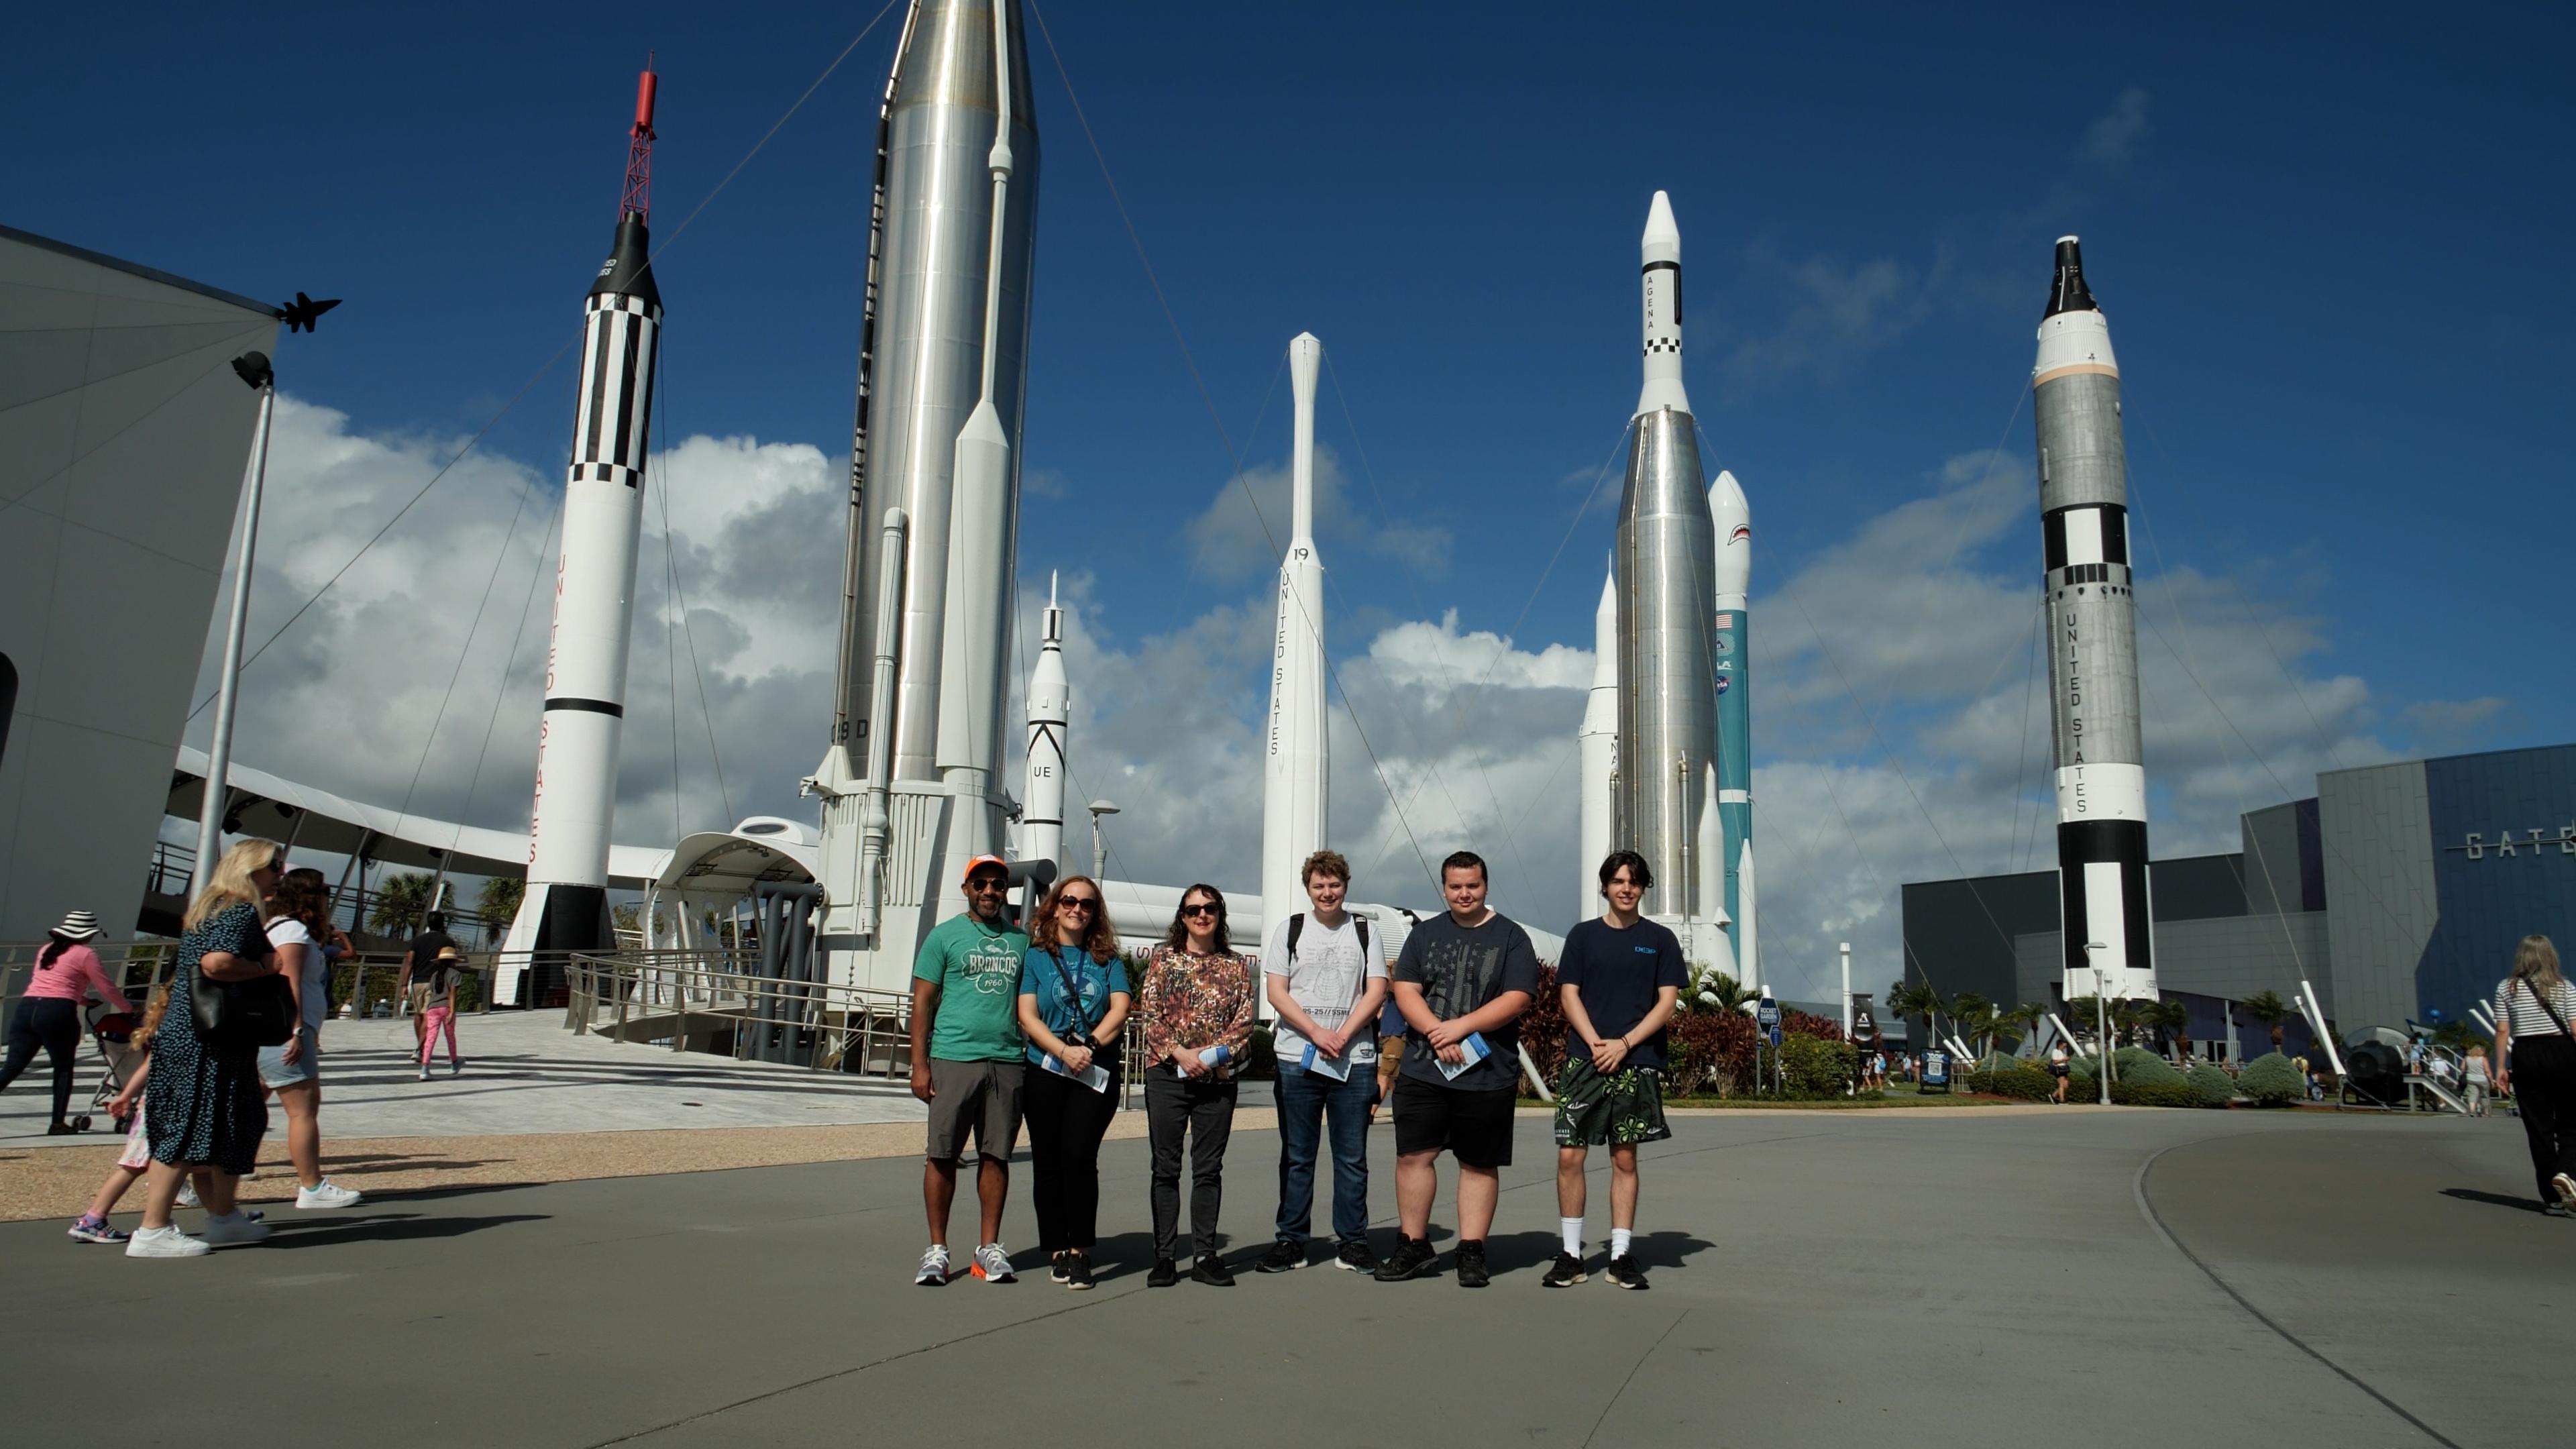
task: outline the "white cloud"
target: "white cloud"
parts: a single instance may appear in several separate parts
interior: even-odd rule
[[[1194,571],[1212,579],[1233,580],[1277,569],[1291,529],[1290,474],[1285,464],[1246,469],[1240,483],[1229,477],[1218,486],[1208,507],[1188,525]],[[1350,481],[1333,449],[1320,443],[1315,448],[1314,532],[1328,567],[1336,553],[1401,560],[1417,575],[1441,575],[1447,567],[1453,537],[1445,527],[1420,521],[1365,515],[1350,498]]]
[[[2148,132],[2149,92],[2135,85],[2123,89],[2108,111],[2088,125],[2080,151],[2084,159],[2106,169],[2124,168],[2134,160],[2138,145]]]

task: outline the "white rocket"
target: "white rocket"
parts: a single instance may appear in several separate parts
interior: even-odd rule
[[[1579,735],[1579,830],[1577,920],[1591,915],[1599,892],[1599,864],[1615,849],[1613,796],[1617,770],[1618,716],[1618,623],[1615,578],[1607,571],[1595,623],[1596,657],[1594,674]]]
[[[1754,937],[1756,908],[1751,881],[1752,825],[1749,687],[1749,599],[1752,541],[1748,500],[1731,471],[1722,470],[1708,492],[1716,542],[1714,615],[1711,639],[1719,737],[1718,785],[1712,795],[1720,823],[1718,855],[1722,882],[1717,918],[1735,917],[1735,954],[1741,966],[1740,982],[1758,988],[1761,971]]]
[[[1062,612],[1057,603],[1056,579],[1051,575],[1049,599],[1043,615],[1041,649],[1028,686],[1026,769],[1019,855],[1022,860],[1048,860],[1061,865],[1069,693],[1061,650]]]
[[[1282,919],[1303,899],[1302,864],[1307,855],[1324,846],[1327,824],[1326,672],[1323,633],[1323,569],[1313,535],[1313,430],[1315,389],[1321,355],[1321,341],[1303,332],[1290,342],[1289,359],[1294,401],[1290,536],[1281,565],[1274,639],[1274,662],[1264,764],[1264,818],[1260,884],[1265,910]]]
[[[602,949],[611,943],[606,888],[649,436],[649,413],[662,308],[649,263],[649,155],[657,77],[647,70],[640,79],[626,184],[612,248],[585,300],[585,324],[538,752],[526,896],[504,943],[505,959],[533,962],[541,978],[559,969],[564,952]],[[497,1000],[522,1001],[521,974],[511,971],[495,982]]]

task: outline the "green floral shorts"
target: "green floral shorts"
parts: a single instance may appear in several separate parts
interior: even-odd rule
[[[1558,1076],[1555,1139],[1558,1146],[1627,1145],[1665,1139],[1671,1135],[1661,1101],[1660,1074],[1652,1069],[1629,1067],[1605,1077],[1587,1061],[1569,1059]]]

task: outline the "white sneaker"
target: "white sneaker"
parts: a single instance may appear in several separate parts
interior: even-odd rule
[[[209,1214],[205,1223],[203,1240],[211,1247],[255,1244],[265,1240],[271,1232],[265,1223],[237,1209],[232,1215]]]
[[[431,1071],[427,1066],[423,1066],[419,1071],[418,1076],[419,1081],[426,1082],[432,1080]]]
[[[203,1206],[192,1181],[183,1179],[181,1188],[175,1200],[175,1207],[196,1208]]]
[[[1011,1266],[1007,1251],[999,1242],[979,1246],[975,1251],[971,1271],[973,1276],[991,1283],[1009,1283],[1015,1281],[1015,1273]]]
[[[170,1258],[202,1256],[210,1252],[211,1247],[205,1240],[185,1234],[174,1226],[159,1228],[143,1228],[136,1231],[126,1244],[126,1256],[141,1258],[165,1257]]]
[[[950,1255],[946,1246],[934,1244],[925,1251],[921,1258],[915,1281],[918,1286],[944,1286],[950,1275]]]
[[[295,1204],[299,1210],[335,1209],[353,1206],[363,1199],[360,1192],[342,1187],[326,1179],[316,1186],[308,1188],[299,1187]]]

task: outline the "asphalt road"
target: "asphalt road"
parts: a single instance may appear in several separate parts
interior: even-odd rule
[[[1903,1440],[2068,1446],[2549,1442],[2563,1421],[2568,1309],[2576,1304],[2576,1225],[2533,1212],[2517,1123],[2071,1109],[1928,1119],[1902,1113],[1695,1116],[1649,1149],[1640,1248],[1652,1291],[1540,1287],[1556,1219],[1545,1121],[1524,1117],[1491,1250],[1495,1285],[1463,1291],[1447,1276],[1388,1286],[1322,1266],[1271,1278],[1247,1271],[1269,1240],[1277,1137],[1236,1138],[1227,1217],[1239,1287],[1145,1289],[1144,1144],[1112,1143],[1105,1155],[1101,1287],[1080,1295],[1049,1285],[1038,1263],[1014,1285],[909,1286],[923,1236],[915,1164],[883,1160],[390,1197],[333,1217],[284,1211],[271,1243],[196,1260],[138,1261],[64,1241],[60,1223],[0,1224],[0,1418],[12,1443],[504,1446],[824,1444],[1845,1445]],[[1379,1250],[1392,1245],[1391,1140],[1373,1138]],[[1005,1239],[1032,1244],[1023,1159]],[[1592,1239],[1606,1235],[1607,1179],[1594,1155]]]

